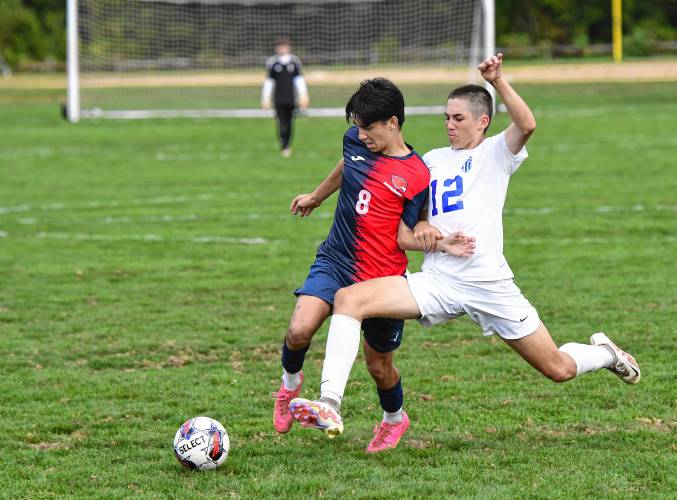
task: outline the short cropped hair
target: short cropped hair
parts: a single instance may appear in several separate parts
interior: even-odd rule
[[[486,114],[489,118],[489,123],[491,123],[493,112],[493,102],[491,94],[483,87],[475,84],[468,84],[457,88],[450,92],[448,96],[448,100],[455,99],[464,99],[468,101],[471,112],[475,118],[479,118],[482,114]],[[490,127],[486,126],[485,132]]]
[[[394,83],[387,79],[380,77],[363,81],[357,90],[351,97],[346,105],[345,112],[346,121],[354,120],[361,126],[367,126],[378,121],[385,122],[393,116],[397,118],[400,130],[405,120],[404,111],[404,99],[402,93]]]

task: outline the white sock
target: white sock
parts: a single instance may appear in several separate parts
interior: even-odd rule
[[[300,376],[300,371],[296,373],[290,373],[283,369],[283,374],[282,379],[285,389],[292,391],[298,388],[301,381]]]
[[[340,408],[341,402],[353,363],[356,358],[359,348],[361,323],[351,317],[335,313],[331,318],[327,341],[321,381],[321,398],[327,398],[335,401]]]
[[[400,409],[393,413],[391,413],[384,411],[383,416],[383,421],[387,423],[398,423],[402,422],[403,418],[403,408],[400,408]]]
[[[600,346],[572,343],[568,343],[561,346],[559,350],[567,354],[572,357],[576,364],[577,370],[577,375],[612,366],[615,361],[615,357],[607,348]]]

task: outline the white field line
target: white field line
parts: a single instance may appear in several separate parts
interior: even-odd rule
[[[558,238],[554,237],[550,239],[538,238],[522,238],[512,239],[508,238],[506,244],[515,243],[525,245],[532,245],[551,244],[555,243],[558,245],[595,244],[607,244],[612,241],[621,241],[627,238],[619,237],[602,238],[598,237],[594,238],[587,237],[577,238]],[[649,237],[646,241],[650,242],[673,243],[677,243],[677,237],[669,235],[667,236]]]
[[[176,204],[197,200],[202,201],[210,200],[214,197],[209,194],[201,194],[194,197],[184,196],[163,196],[126,200],[95,201],[82,204],[69,205],[64,203],[53,203],[38,205],[23,204],[14,206],[0,207],[0,215],[15,213],[20,213],[34,211],[52,211],[72,209],[105,208],[151,205]]]
[[[230,214],[222,214],[213,216],[202,217],[196,214],[147,216],[135,217],[122,216],[118,217],[107,216],[100,219],[100,223],[109,224],[132,222],[174,222],[204,220],[225,220],[229,219],[264,220],[283,220],[292,217],[288,211],[283,213],[266,213]],[[599,206],[592,209],[591,213],[637,212],[650,211],[677,211],[677,205],[656,205],[650,208],[643,204],[636,204],[628,207],[610,206]],[[545,207],[537,208],[512,208],[504,209],[504,215],[549,215],[558,211],[553,208]],[[333,218],[334,212],[325,211],[323,212],[313,212],[309,218],[329,219]]]
[[[618,105],[607,105],[605,106],[588,107],[554,108],[536,108],[532,110],[535,116],[552,118],[581,117],[581,118],[601,115],[616,112],[620,109]],[[648,107],[640,106],[629,106],[623,105],[623,112],[630,113],[635,112],[646,111]],[[656,107],[660,106],[661,109],[675,107],[675,103],[665,102],[651,106]]]
[[[130,223],[158,223],[191,222],[201,220],[209,221],[230,220],[288,220],[293,217],[287,210],[280,213],[257,213],[213,214],[202,216],[194,213],[184,214],[168,214],[149,216],[120,216],[106,215],[98,218],[93,221],[80,217],[76,220],[67,220],[68,224],[89,224],[96,223],[108,225]],[[655,205],[636,204],[627,206],[599,206],[586,209],[557,209],[550,207],[520,208],[506,208],[503,213],[507,216],[518,215],[544,216],[558,213],[578,213],[597,214],[643,212],[677,212],[677,205]],[[331,219],[334,215],[334,211],[317,211],[308,216],[312,219]],[[18,217],[15,222],[21,225],[33,225],[38,223],[40,219],[33,217]],[[17,208],[29,207],[24,205],[15,207],[0,207],[0,214],[21,213]],[[58,206],[58,210],[66,210],[65,206],[57,204],[41,205],[39,209],[46,211],[53,210]],[[153,201],[158,204],[159,199]],[[66,221],[63,217],[60,221]],[[141,204],[141,200],[136,200]],[[27,212],[31,208],[26,208]]]
[[[40,239],[48,239],[82,241],[108,241],[112,242],[127,241],[154,242],[178,242],[211,243],[257,245],[273,243],[274,242],[261,237],[243,238],[238,238],[222,236],[211,236],[175,237],[169,238],[155,234],[133,235],[111,235],[79,233],[49,232],[40,232],[28,235]],[[4,237],[8,237],[8,233],[4,233]]]
[[[636,204],[627,206],[603,206],[593,207],[588,210],[584,209],[580,210],[576,209],[570,210],[556,209],[548,207],[534,208],[506,208],[503,213],[506,215],[548,215],[558,212],[562,213],[569,212],[598,213],[596,214],[624,212],[643,212],[664,211],[673,212],[677,211],[677,205],[665,205],[661,204],[650,206],[643,204]]]
[[[215,235],[211,236],[207,235],[181,238],[173,237],[169,238],[154,234],[132,235],[110,235],[79,233],[47,232],[39,232],[29,235],[21,234],[19,238],[32,237],[48,240],[77,241],[90,241],[123,242],[128,241],[153,243],[158,242],[176,242],[206,244],[215,243],[221,244],[254,245],[289,243],[287,239],[268,240],[262,237],[242,238],[227,237]],[[554,244],[561,245],[590,244],[607,244],[613,241],[625,239],[621,237],[612,237],[606,238],[602,237],[562,238],[552,237],[554,238],[523,238],[509,239],[508,244],[533,245],[550,245]],[[677,236],[669,235],[649,238],[648,242],[677,243]],[[0,230],[0,238],[7,238],[11,237],[8,232]],[[319,240],[313,243],[317,246],[323,242]]]

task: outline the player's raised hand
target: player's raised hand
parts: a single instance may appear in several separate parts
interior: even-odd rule
[[[294,215],[298,214],[302,217],[309,216],[313,209],[320,206],[321,202],[312,194],[300,194],[295,197],[292,201],[290,206],[290,210],[293,216]]]
[[[501,76],[502,63],[503,53],[499,53],[496,55],[486,59],[477,66],[481,74],[482,78],[489,82],[493,82]]]
[[[419,221],[414,228],[413,236],[424,251],[435,251],[436,249],[438,240],[442,239],[443,237],[442,233],[435,227],[430,224],[426,221]]]
[[[475,238],[466,236],[461,232],[454,232],[437,242],[437,249],[451,255],[462,257],[469,257],[474,254],[475,248]]]

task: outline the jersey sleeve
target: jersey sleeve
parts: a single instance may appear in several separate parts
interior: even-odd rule
[[[490,138],[493,156],[498,165],[502,168],[506,175],[512,175],[527,158],[528,154],[525,145],[517,154],[513,154],[508,147],[505,135],[505,130],[499,134]]]
[[[355,146],[361,146],[362,144],[358,137],[358,130],[356,126],[351,126],[345,133],[343,139],[344,148],[344,152],[350,150],[354,149]]]
[[[302,72],[302,64],[300,59],[296,56],[292,56],[292,60],[294,64],[294,71],[293,76],[298,77],[296,76],[301,76]]]
[[[430,173],[427,166],[422,158],[415,153],[417,164],[416,173],[411,181],[412,193],[411,199],[405,194],[408,199],[404,202],[402,219],[407,226],[411,229],[415,226],[419,219],[419,215],[427,203],[429,191]]]
[[[274,74],[273,70],[275,58],[274,56],[269,58],[266,62],[265,66],[266,72],[266,77],[270,79],[274,79]]]
[[[430,169],[429,163],[430,163],[433,150],[431,150],[423,155],[422,158],[423,161],[427,168]]]
[[[424,208],[428,195],[428,187],[415,196],[410,200],[406,200],[404,204],[402,217],[402,221],[412,230],[418,221],[420,212]]]

